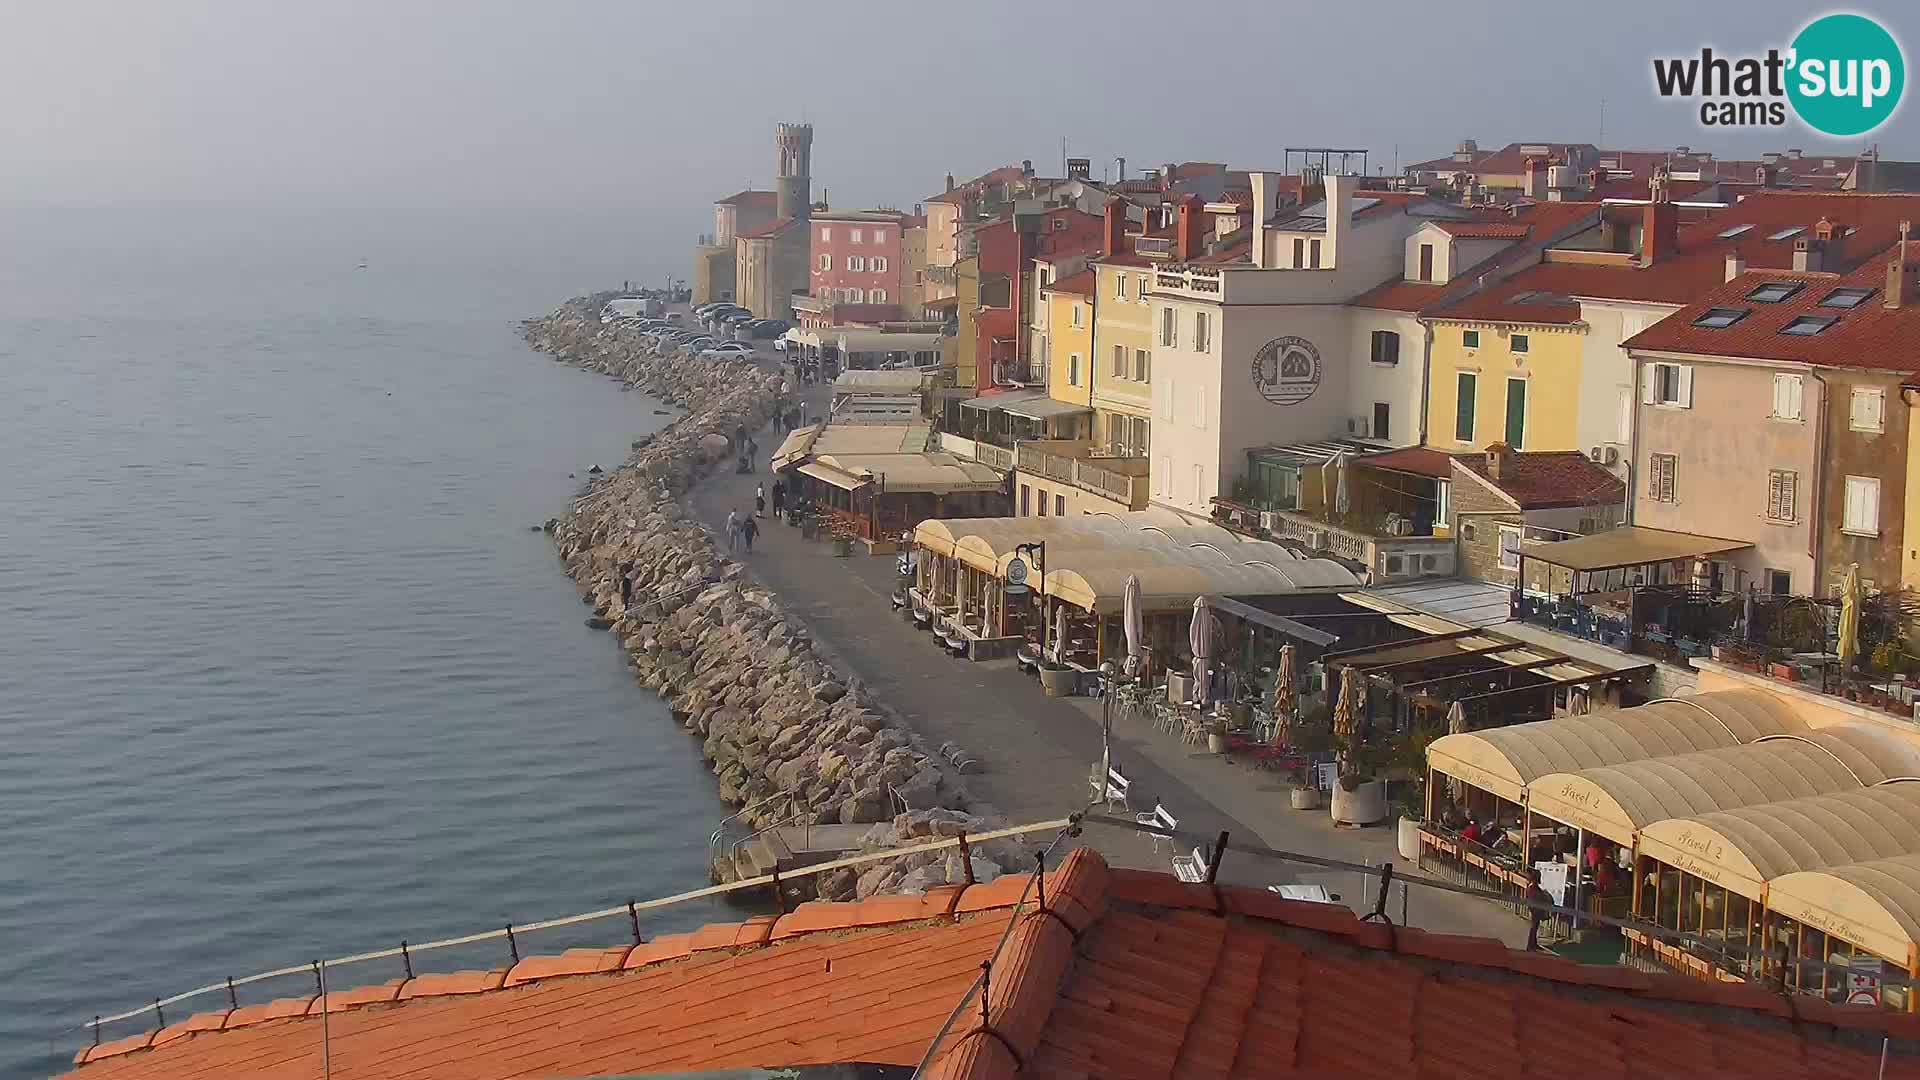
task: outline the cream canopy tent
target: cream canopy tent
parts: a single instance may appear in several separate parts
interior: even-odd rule
[[[1759,690],[1727,690],[1653,702],[1636,707],[1443,736],[1428,745],[1428,767],[1517,804],[1525,801],[1528,785],[1545,775],[1745,744],[1770,735],[1804,733],[1807,725],[1781,701]]]
[[[1216,593],[1226,595],[1275,595],[1308,591],[1276,566],[1268,563],[1241,564],[1222,561],[1216,557],[1187,556],[1144,564],[1082,562],[1078,567],[1048,571],[1044,584],[1046,593],[1091,613],[1100,614],[1120,610],[1130,569],[1138,575],[1142,611],[1166,610],[1190,605],[1197,596]],[[1345,581],[1307,588],[1353,588],[1354,577],[1336,564],[1330,564],[1347,575]]]
[[[1542,776],[1528,785],[1528,810],[1632,847],[1640,830],[1657,821],[1789,799],[1859,789],[1864,782],[1834,754],[1816,744],[1791,736],[1769,738],[1755,743]]]
[[[1860,947],[1911,971],[1916,967],[1916,941],[1920,941],[1920,853],[1787,874],[1770,882],[1767,892],[1767,907],[1776,913]]]
[[[1787,874],[1920,852],[1920,781],[1897,780],[1858,790],[1769,803],[1689,817],[1678,817],[1650,824],[1640,831],[1640,854],[1753,900],[1762,899],[1766,884]]]

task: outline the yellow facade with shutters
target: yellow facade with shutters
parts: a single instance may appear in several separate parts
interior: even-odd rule
[[[1050,398],[1066,403],[1091,409],[1091,373],[1089,368],[1093,345],[1093,304],[1090,296],[1047,288],[1040,294],[1046,311],[1047,387]],[[1089,416],[1063,417],[1055,429],[1063,437],[1079,438],[1088,436]]]
[[[1426,423],[1427,445],[1450,453],[1482,449],[1494,442],[1505,442],[1518,451],[1586,450],[1578,444],[1582,353],[1585,326],[1456,321],[1433,319]]]
[[[1151,399],[1151,364],[1153,348],[1152,308],[1146,298],[1153,268],[1095,263],[1097,298],[1092,352],[1095,357],[1090,399],[1094,411],[1094,439],[1103,452],[1146,456],[1150,439]]]

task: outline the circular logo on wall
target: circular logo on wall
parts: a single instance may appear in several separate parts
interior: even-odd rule
[[[1320,355],[1312,343],[1298,336],[1287,336],[1268,341],[1256,354],[1251,367],[1252,382],[1263,398],[1276,405],[1298,405],[1309,398],[1319,386],[1322,375],[1322,363]]]

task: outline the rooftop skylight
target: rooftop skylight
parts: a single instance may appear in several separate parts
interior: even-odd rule
[[[1819,300],[1819,306],[1834,308],[1852,309],[1860,305],[1873,296],[1877,290],[1865,287],[1844,287],[1835,289]]]
[[[1791,320],[1781,329],[1779,333],[1798,336],[1813,336],[1821,333],[1838,320],[1837,316],[1825,315],[1800,315]]]
[[[1750,313],[1750,309],[1725,307],[1713,307],[1696,317],[1692,325],[1703,328],[1720,329],[1727,328],[1738,322]]]
[[[1766,238],[1770,241],[1778,241],[1792,238],[1805,231],[1805,226],[1798,225],[1786,227],[1771,234]]]
[[[1717,239],[1729,239],[1737,237],[1749,231],[1753,228],[1753,224],[1739,224],[1724,230],[1717,234]]]
[[[1768,282],[1758,286],[1746,293],[1746,300],[1762,303],[1778,303],[1791,297],[1800,291],[1805,285],[1800,282]]]

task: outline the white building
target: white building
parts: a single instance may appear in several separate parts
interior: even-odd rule
[[[1421,280],[1422,252],[1412,236],[1429,220],[1466,220],[1471,211],[1400,193],[1357,191],[1358,177],[1326,175],[1322,202],[1275,211],[1276,176],[1255,172],[1253,226],[1246,246],[1184,263],[1157,266],[1151,296],[1154,323],[1152,503],[1202,517],[1246,474],[1249,448],[1354,436],[1402,446],[1421,441],[1425,332],[1411,311],[1355,307],[1353,301],[1391,279]],[[1424,265],[1429,277],[1441,274],[1429,251]]]

